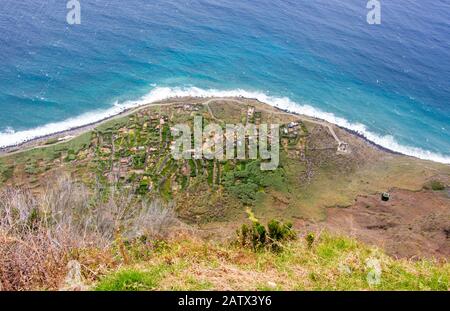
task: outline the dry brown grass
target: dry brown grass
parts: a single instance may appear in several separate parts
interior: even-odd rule
[[[241,247],[233,243],[220,244],[212,242],[203,241],[191,236],[182,236],[168,240],[163,248],[157,249],[144,259],[112,271],[95,285],[96,290],[266,290],[441,290],[448,291],[450,276],[449,263],[424,260],[419,261],[397,260],[385,255],[381,250],[370,247],[348,238],[323,233],[310,248],[304,239],[289,242],[283,252],[277,253],[266,251],[255,252],[250,249]],[[369,262],[378,262],[380,269],[377,283],[369,283],[368,276],[376,272]]]
[[[29,290],[39,288],[53,288],[57,287],[60,279],[64,276],[65,272],[67,245],[53,239],[44,231],[40,231],[34,233],[15,237],[10,235],[0,234],[0,277],[2,290]]]
[[[80,262],[83,274],[87,279],[94,280],[104,273],[122,262],[128,263],[127,253],[124,249],[124,242],[143,236],[160,238],[166,236],[173,225],[177,223],[173,209],[165,207],[159,202],[139,202],[132,193],[115,193],[105,198],[99,191],[90,192],[84,185],[73,181],[67,176],[59,176],[39,194],[33,194],[27,189],[7,188],[0,191],[0,290],[58,289],[61,285],[67,272],[67,263],[74,259]],[[120,250],[117,255],[114,250]]]

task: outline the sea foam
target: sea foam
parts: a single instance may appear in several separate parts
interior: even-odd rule
[[[72,129],[85,125],[92,124],[116,115],[128,109],[163,100],[178,97],[198,97],[202,98],[213,97],[239,97],[252,98],[279,108],[321,119],[356,132],[376,144],[393,151],[426,160],[430,160],[441,163],[450,164],[450,157],[415,147],[403,145],[398,143],[393,136],[387,135],[385,136],[379,135],[368,130],[365,125],[358,123],[352,123],[345,119],[328,112],[324,112],[310,105],[302,104],[297,103],[286,97],[275,97],[262,92],[239,89],[230,90],[204,89],[196,87],[177,87],[173,88],[167,87],[154,87],[149,93],[137,100],[120,103],[116,102],[111,108],[99,111],[94,111],[72,118],[59,122],[51,123],[35,128],[27,130],[14,132],[10,129],[0,132],[0,147],[5,147],[17,145],[36,138]]]

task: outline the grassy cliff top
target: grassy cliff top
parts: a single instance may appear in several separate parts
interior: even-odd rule
[[[364,245],[352,239],[323,232],[311,246],[302,239],[287,243],[281,253],[265,252],[256,252],[234,245],[206,242],[184,236],[155,246],[155,251],[141,258],[135,258],[134,263],[113,270],[91,284],[90,288],[103,291],[120,290],[448,290],[450,285],[450,264],[423,260],[419,261],[397,260],[391,258],[378,249]]]

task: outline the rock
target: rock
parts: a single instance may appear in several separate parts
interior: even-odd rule
[[[84,284],[83,279],[81,272],[81,266],[79,262],[75,260],[72,260],[68,262],[67,266],[68,272],[65,279],[64,284],[62,288],[60,288],[60,291],[84,291],[88,289],[88,287]]]
[[[277,285],[275,282],[269,281],[267,283],[268,288],[269,287],[274,289],[278,286]]]

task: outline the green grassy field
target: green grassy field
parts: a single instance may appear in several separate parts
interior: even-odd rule
[[[165,243],[163,247],[159,246],[149,256],[142,260],[137,257],[135,263],[110,272],[92,285],[92,289],[104,291],[129,290],[449,290],[450,283],[450,264],[423,260],[416,261],[396,260],[384,254],[381,250],[364,245],[352,239],[323,233],[309,248],[307,242],[302,239],[286,243],[282,252],[261,251],[257,252],[231,244],[218,244],[201,241],[187,237]]]

